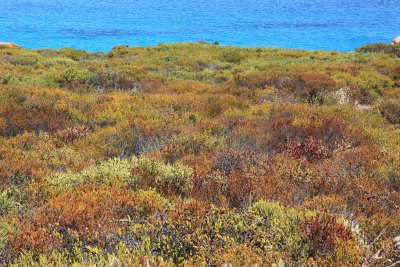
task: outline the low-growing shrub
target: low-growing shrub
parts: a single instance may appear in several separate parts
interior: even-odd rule
[[[123,159],[117,158],[110,159],[96,166],[85,169],[78,173],[56,173],[49,176],[47,180],[50,185],[61,187],[70,187],[82,184],[112,185],[119,188],[123,187],[128,188],[154,188],[166,194],[180,194],[185,195],[191,191],[193,184],[192,178],[193,174],[193,170],[189,167],[178,163],[172,165],[163,163],[157,160],[144,157],[132,157]]]
[[[104,243],[108,234],[116,234],[121,224],[120,220],[129,216],[133,217],[137,209],[137,204],[134,199],[128,192],[106,187],[100,187],[96,188],[88,187],[82,187],[77,190],[64,193],[59,196],[52,199],[40,209],[40,213],[35,218],[33,224],[27,224],[20,229],[14,237],[11,237],[10,243],[14,252],[21,252],[26,249],[35,252],[45,253],[57,248],[63,244],[68,244],[69,240],[75,240],[79,237],[89,242],[97,242]]]
[[[132,176],[131,170],[134,166],[129,159],[125,159],[113,158],[106,161],[97,166],[88,168],[78,173],[57,173],[53,174],[47,178],[50,185],[66,188],[74,186],[85,183],[88,184],[109,185],[112,184],[119,187],[124,186],[133,186],[135,183],[135,178],[136,177]]]
[[[55,133],[55,138],[62,142],[67,143],[71,143],[71,142],[85,138],[89,133],[89,129],[86,127],[82,125],[77,125],[79,126],[69,127],[60,130]]]
[[[233,63],[240,63],[244,58],[241,54],[239,50],[236,50],[232,48],[228,48],[228,49],[223,51],[220,55],[220,60],[224,62]]]
[[[75,65],[76,63],[77,62],[72,59],[66,58],[59,57],[61,58],[50,58],[43,60],[42,64],[46,67],[48,68],[56,66],[66,66]]]
[[[3,125],[0,125],[0,136],[6,136],[10,137],[27,132],[34,132],[38,133],[41,131],[54,132],[67,126],[70,118],[68,111],[52,107],[50,103],[43,102],[33,103],[30,107],[29,104],[21,105],[16,105],[11,103],[2,105],[0,108],[0,117],[5,121]]]
[[[18,189],[14,188],[10,188],[5,190],[0,193],[0,217],[5,215],[13,209],[17,208],[21,205],[19,202],[20,196],[20,192]]]
[[[62,86],[64,86],[69,84],[73,82],[84,83],[86,82],[89,76],[89,72],[87,70],[74,68],[66,68],[60,75],[56,77],[56,81]]]
[[[181,135],[177,135],[173,136],[170,140],[165,146],[162,151],[163,156],[167,162],[173,163],[180,159],[184,156],[191,155],[198,155],[205,154],[216,151],[221,147],[223,147],[223,141],[216,137],[208,134],[202,134],[189,132],[187,133],[182,133]]]
[[[138,180],[138,187],[148,188],[149,187],[154,187],[164,193],[169,194],[173,194],[184,195],[190,192],[193,186],[192,176],[194,171],[189,167],[178,163],[173,164],[173,165],[161,163],[161,162],[147,158],[142,157],[140,158],[134,159],[135,163],[134,164],[133,172],[136,176]]]
[[[391,55],[396,57],[400,57],[400,45],[398,44],[391,44],[381,43],[377,43],[375,44],[370,44],[357,48],[357,52],[364,53],[383,53]]]
[[[99,91],[114,90],[135,91],[142,90],[142,86],[138,79],[132,75],[125,74],[116,72],[105,71],[103,72],[99,72],[92,75],[88,78],[87,83]]]
[[[400,124],[400,102],[395,100],[388,100],[390,101],[386,101],[380,104],[379,108],[382,116],[387,119],[390,123],[395,124]]]
[[[39,60],[38,60],[37,56],[33,55],[25,54],[18,56],[12,58],[10,62],[11,64],[15,65],[32,66],[36,65],[37,64]]]
[[[334,254],[337,247],[339,243],[349,241],[354,239],[351,230],[347,228],[332,215],[325,213],[319,213],[316,217],[312,217],[302,226],[301,231],[301,235],[303,240],[305,241],[309,248],[309,256],[315,258],[328,255],[329,254]]]
[[[304,125],[296,125],[294,119],[290,117],[279,116],[271,119],[267,124],[267,130],[269,135],[268,150],[272,152],[279,152],[277,153],[287,152],[295,158],[300,158],[304,157],[310,161],[319,161],[331,157],[334,149],[338,148],[345,137],[346,125],[335,118],[325,118],[321,121],[317,123],[316,118],[311,118],[310,122]]]

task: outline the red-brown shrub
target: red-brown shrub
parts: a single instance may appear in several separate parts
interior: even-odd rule
[[[308,219],[305,223],[301,228],[301,232],[302,238],[309,248],[309,253],[311,257],[315,258],[319,256],[323,256],[327,254],[334,253],[335,249],[339,242],[351,240],[353,239],[353,236],[351,230],[346,228],[342,223],[338,222],[334,216],[327,213],[320,213],[315,217]]]
[[[70,143],[76,140],[78,140],[82,139],[88,135],[89,134],[89,130],[86,126],[82,125],[77,125],[79,126],[70,127],[60,130],[55,133],[55,138],[60,141],[66,143]]]
[[[116,189],[109,187],[80,187],[73,191],[63,193],[49,200],[39,211],[32,224],[24,225],[10,241],[11,248],[15,252],[20,252],[24,249],[28,249],[34,252],[48,252],[50,248],[54,248],[57,244],[61,244],[59,240],[65,241],[79,237],[88,242],[103,243],[108,234],[117,234],[121,232],[121,224],[120,220],[133,215],[139,210],[138,204],[135,200],[135,197],[126,191]],[[45,240],[45,244],[39,244],[40,240]]]
[[[304,156],[310,161],[317,161],[323,159],[328,158],[332,156],[332,151],[331,151],[323,145],[322,141],[315,138],[315,137],[310,136],[305,139],[307,140],[302,141],[298,139],[292,140],[289,141],[286,148],[287,152],[292,156],[296,158],[301,158]]]
[[[3,117],[5,121],[5,126],[0,127],[0,136],[12,137],[22,133],[34,131],[34,132],[45,131],[53,132],[66,126],[69,119],[69,114],[64,110],[60,110],[47,105],[32,107],[28,108],[13,104],[8,104],[0,108],[0,117]]]
[[[60,236],[49,233],[48,229],[45,228],[38,225],[29,224],[24,226],[20,229],[20,233],[15,237],[11,236],[9,241],[12,254],[18,254],[24,251],[32,251],[36,253],[46,253],[55,249],[60,248],[61,244]]]
[[[254,167],[258,167],[262,168],[262,165],[266,163],[266,159],[265,156],[256,153],[252,151],[246,150],[234,150],[230,149],[232,150],[227,150],[216,154],[213,164],[213,169],[220,171],[224,175],[230,176],[229,175],[234,172],[240,173],[242,171],[246,168]]]
[[[293,117],[278,116],[267,122],[267,132],[269,137],[269,141],[267,145],[269,152],[274,153],[281,153],[286,152],[296,158],[305,158],[310,161],[317,161],[331,157],[334,149],[338,148],[345,135],[346,125],[334,118],[324,118],[318,123],[315,118],[311,118],[311,123],[304,125],[295,125]]]

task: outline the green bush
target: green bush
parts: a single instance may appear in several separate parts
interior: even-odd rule
[[[375,44],[370,44],[357,48],[357,50],[355,51],[362,53],[383,53],[391,55],[396,57],[400,57],[400,44],[391,44],[381,43],[377,43]]]
[[[18,82],[19,79],[14,76],[10,74],[5,74],[7,75],[0,75],[0,85],[3,85],[12,84],[16,82]]]
[[[78,185],[84,183],[95,184],[108,185],[112,184],[114,185],[121,186],[134,185],[135,179],[131,173],[132,166],[131,161],[127,159],[113,158],[106,161],[97,166],[88,168],[78,173],[57,173],[52,175],[47,179],[49,184],[63,188],[66,188]]]
[[[54,57],[56,58],[49,58],[42,61],[43,66],[47,68],[53,67],[58,65],[63,66],[73,65],[77,64],[76,61],[73,60],[69,58]]]
[[[396,100],[388,100],[390,101],[386,101],[382,102],[379,106],[379,109],[381,113],[382,116],[387,119],[390,123],[395,124],[400,124],[400,101]]]
[[[228,49],[223,51],[220,56],[220,60],[224,62],[233,63],[240,63],[244,58],[240,52],[241,51],[229,48]]]
[[[57,82],[62,86],[75,81],[81,83],[85,83],[87,80],[89,76],[89,72],[87,70],[74,68],[66,68],[61,74],[56,77]]]
[[[113,47],[109,54],[109,57],[114,58],[124,58],[130,56],[135,56],[135,51],[134,53],[133,49],[128,46],[115,46],[117,47]]]
[[[87,51],[74,49],[70,48],[62,48],[58,51],[63,55],[75,61],[83,60],[84,59],[88,59],[90,55]]]
[[[3,255],[1,255],[4,251],[7,245],[7,243],[9,236],[15,233],[16,229],[17,228],[13,225],[9,223],[4,220],[0,220],[0,260]]]
[[[389,188],[395,191],[400,192],[400,158],[392,158],[384,165],[383,165],[377,170],[378,176]]]
[[[62,188],[69,188],[83,183],[88,184],[111,185],[119,187],[127,187],[132,188],[136,187],[137,180],[145,180],[151,176],[155,176],[154,184],[150,184],[163,192],[173,192],[179,194],[185,194],[189,193],[193,186],[192,178],[193,174],[193,170],[189,167],[178,163],[172,165],[163,163],[157,160],[144,157],[133,157],[125,159],[114,158],[104,162],[99,165],[85,169],[78,173],[58,173],[50,175],[47,180],[50,185],[56,186]],[[139,185],[148,184],[147,181],[141,181]]]
[[[199,155],[208,153],[218,151],[219,148],[223,147],[224,140],[221,140],[218,138],[209,134],[203,133],[204,134],[186,132],[179,135],[173,136],[163,150],[164,157],[168,163],[173,163],[185,155]]]
[[[132,161],[135,168],[143,171],[146,175],[141,178],[146,179],[150,176],[155,176],[155,184],[157,188],[164,192],[181,194],[185,194],[189,193],[193,186],[192,175],[193,177],[193,170],[189,167],[178,163],[172,164],[165,164],[157,160],[152,159],[144,157],[137,158],[133,157]]]
[[[9,62],[14,65],[32,66],[36,65],[38,62],[39,61],[36,55],[32,55],[26,54],[25,55],[21,55],[11,58],[13,59]]]
[[[304,219],[305,215],[294,209],[285,209],[285,207],[276,202],[259,201],[255,203],[249,208],[249,212],[254,213],[261,217],[266,224],[266,235],[263,237],[268,241],[270,246],[272,246],[274,251],[284,251],[290,254],[291,258],[298,259],[304,257],[307,252],[307,247],[301,242],[301,238],[299,225]]]
[[[18,189],[14,188],[9,188],[11,189],[7,189],[0,193],[0,216],[2,216],[6,214],[13,209],[18,207],[22,204],[19,203],[20,193]]]

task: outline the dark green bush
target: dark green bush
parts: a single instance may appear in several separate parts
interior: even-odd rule
[[[36,65],[38,63],[38,59],[36,56],[32,55],[19,55],[21,56],[13,57],[13,59],[9,62],[14,65],[32,66]]]
[[[400,101],[396,100],[388,100],[390,101],[386,101],[380,104],[379,109],[383,117],[384,117],[391,123],[396,124],[400,124]]]
[[[383,53],[391,55],[396,57],[400,57],[400,44],[391,44],[381,43],[378,43],[374,44],[369,44],[356,49],[357,52],[366,53]]]
[[[228,50],[223,51],[220,56],[220,60],[224,62],[233,63],[240,63],[244,58],[242,54],[241,54],[239,50],[232,49],[228,49]]]

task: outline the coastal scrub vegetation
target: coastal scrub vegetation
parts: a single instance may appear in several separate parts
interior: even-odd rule
[[[309,51],[269,48],[237,48],[199,42],[139,47],[117,46],[108,53],[93,53],[68,48],[32,50],[15,47],[0,47],[0,263],[12,266],[330,266],[393,266],[400,261],[400,250],[391,242],[400,232],[400,46],[379,44],[364,46],[353,52]]]

